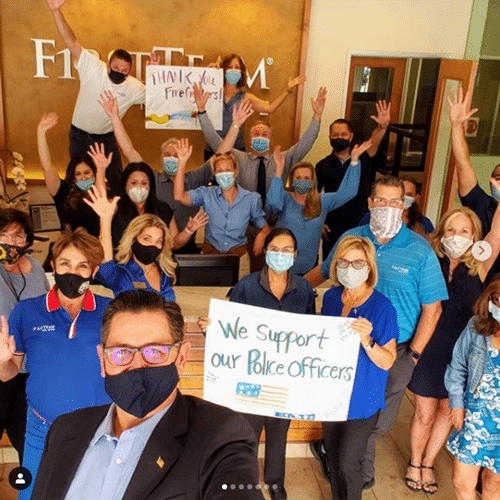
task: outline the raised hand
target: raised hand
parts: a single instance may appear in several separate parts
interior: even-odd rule
[[[276,166],[275,171],[275,176],[281,178],[283,174],[285,166],[285,157],[280,145],[277,145],[274,149],[273,154],[273,158]]]
[[[326,101],[327,90],[326,87],[320,87],[317,94],[316,98],[311,98],[311,104],[313,111],[315,120],[320,120]]]
[[[450,114],[449,114],[452,125],[462,124],[478,111],[478,108],[470,109],[471,101],[471,93],[468,91],[463,97],[463,90],[461,86],[454,94],[453,100],[447,97],[448,102],[450,106]]]
[[[9,336],[9,332],[7,320],[5,316],[1,316],[0,323],[0,363],[5,363],[12,359],[16,350],[15,344],[15,340],[13,336]]]
[[[105,193],[99,190],[95,185],[87,192],[90,198],[90,200],[84,197],[83,199],[96,213],[101,219],[112,219],[116,211],[117,207],[117,203],[121,197],[115,197],[109,201]]]
[[[248,99],[244,99],[239,106],[233,106],[233,124],[238,126],[242,126],[249,116],[253,114],[254,110],[251,101]]]
[[[368,339],[373,329],[372,323],[366,318],[358,317],[351,323],[351,327],[355,332],[359,334],[361,344],[368,344]]]
[[[160,56],[153,51],[149,54],[149,59],[146,63],[147,67],[149,65],[160,65]]]
[[[371,140],[368,140],[359,145],[355,145],[352,150],[351,153],[351,164],[352,164],[356,163],[361,155],[362,154],[368,150],[372,145],[372,144]]]
[[[193,86],[193,92],[198,111],[201,112],[205,111],[205,107],[207,102],[210,97],[210,94],[203,91],[203,89],[201,83],[195,83]]]
[[[300,76],[298,76],[294,78],[289,78],[289,80],[287,86],[289,92],[291,92],[292,91],[294,87],[298,86],[304,83],[306,79],[304,76],[298,75]]]
[[[386,102],[385,100],[380,100],[376,103],[376,107],[377,115],[373,115],[369,117],[376,122],[381,128],[386,128],[390,123],[390,108],[391,104]]]
[[[118,105],[116,99],[110,91],[104,91],[100,96],[99,103],[103,108],[107,115],[111,118],[119,116],[118,109]]]
[[[211,322],[210,318],[206,317],[199,317],[197,323],[198,326],[204,335],[205,335],[208,327],[211,323]]]
[[[457,430],[461,430],[462,428],[465,416],[465,409],[463,408],[451,408],[449,419],[452,424]]]
[[[185,166],[190,157],[192,153],[192,145],[190,145],[188,139],[182,137],[174,147],[177,153],[179,161],[179,167]]]
[[[63,4],[64,6],[64,4],[66,0],[46,0],[47,2],[47,4],[50,10],[53,11],[60,9]]]
[[[58,114],[54,112],[50,112],[52,113],[43,114],[38,125],[38,130],[45,132],[52,128],[57,124],[58,120]]]
[[[200,206],[199,210],[194,217],[190,217],[186,226],[186,227],[190,233],[193,233],[208,223],[209,219],[208,215],[204,211]]]
[[[110,152],[106,158],[105,152],[105,148],[103,143],[97,143],[97,142],[93,145],[91,145],[89,150],[87,153],[92,159],[97,169],[101,169],[105,171],[110,164],[113,156],[113,152]]]

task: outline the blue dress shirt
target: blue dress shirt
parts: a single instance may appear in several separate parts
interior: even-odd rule
[[[112,404],[109,409],[107,415],[97,429],[84,455],[66,495],[65,500],[121,500],[124,495],[141,456],[148,441],[157,424],[167,412],[171,405],[140,424],[123,432],[119,438],[113,435],[113,420],[116,405]]]

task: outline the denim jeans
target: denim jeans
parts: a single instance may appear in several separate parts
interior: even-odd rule
[[[46,436],[50,428],[51,423],[39,416],[30,404],[28,404],[26,431],[23,460],[22,466],[29,470],[32,476],[32,482],[29,487],[19,492],[18,500],[29,500],[31,497],[36,476],[42,456],[44,448]]]

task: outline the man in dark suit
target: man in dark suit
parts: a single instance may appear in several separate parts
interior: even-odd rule
[[[263,499],[262,492],[258,488],[258,473],[256,457],[257,444],[253,432],[244,418],[230,410],[190,396],[183,396],[178,390],[178,379],[185,366],[190,344],[184,341],[184,320],[178,305],[164,300],[159,294],[142,290],[125,291],[112,301],[104,313],[102,324],[102,344],[98,348],[106,390],[114,402],[111,406],[88,408],[62,416],[53,423],[48,435],[42,460],[35,483],[33,498],[40,500],[72,499],[77,500],[100,498],[131,500]]]

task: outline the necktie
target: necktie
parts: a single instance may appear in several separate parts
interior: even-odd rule
[[[257,187],[257,192],[261,195],[263,207],[265,206],[266,192],[266,172],[264,160],[264,157],[260,157],[259,160],[258,174]]]

